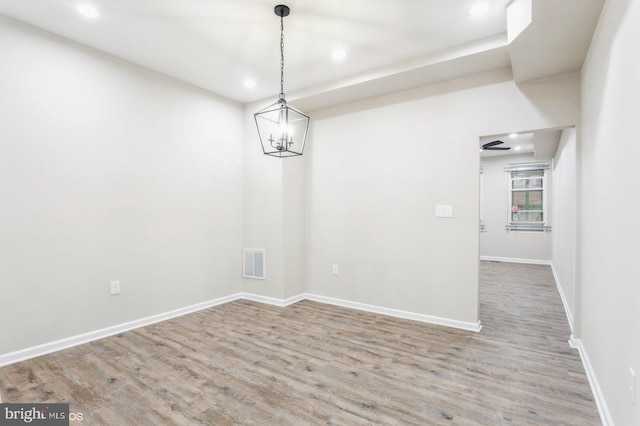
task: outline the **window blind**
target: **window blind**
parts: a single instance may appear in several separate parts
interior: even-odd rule
[[[545,162],[526,163],[510,164],[503,168],[504,172],[513,172],[530,171],[547,170],[551,168],[551,161],[543,161]]]

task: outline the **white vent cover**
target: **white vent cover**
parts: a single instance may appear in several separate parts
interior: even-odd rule
[[[265,249],[252,249],[244,248],[244,277],[261,279],[265,279],[265,266],[266,262],[265,257]]]

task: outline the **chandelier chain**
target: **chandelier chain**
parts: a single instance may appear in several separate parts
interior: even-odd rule
[[[281,55],[280,68],[280,77],[281,75],[280,84],[281,88],[280,95],[280,99],[284,99],[285,95],[284,94],[284,22],[284,18],[281,14],[281,27],[280,50]]]

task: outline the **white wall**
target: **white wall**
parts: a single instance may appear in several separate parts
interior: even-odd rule
[[[551,250],[554,272],[560,288],[571,325],[573,328],[573,322],[575,298],[574,294],[575,280],[575,252],[576,230],[576,132],[575,127],[563,130],[553,162],[553,177],[550,194],[552,201],[552,221],[553,225]]]
[[[245,176],[244,185],[244,222],[243,239],[245,247],[266,249],[266,279],[262,280],[247,278],[243,278],[243,290],[251,294],[282,299],[297,296],[305,292],[306,257],[305,234],[305,210],[306,206],[305,179],[306,156],[282,159],[263,154],[253,115],[257,111],[270,103],[258,102],[244,106],[246,140],[244,172]]]
[[[305,213],[306,205],[305,176],[306,154],[301,157],[279,158],[264,155],[260,143],[253,114],[276,100],[275,97],[265,102],[257,102],[244,106],[246,139],[244,173],[244,222],[243,239],[245,247],[266,249],[266,279],[262,280],[247,278],[243,278],[243,290],[254,295],[283,299],[301,295],[306,291],[306,272]],[[312,143],[310,135],[307,139],[307,146]]]
[[[283,280],[284,245],[283,216],[284,207],[283,168],[285,161],[298,161],[302,159],[294,158],[284,160],[264,155],[261,147],[254,120],[253,113],[266,106],[259,104],[250,104],[245,107],[245,130],[246,138],[245,143],[244,174],[244,220],[243,235],[244,247],[266,249],[266,280],[243,278],[243,290],[250,293],[282,299],[284,295]]]
[[[0,196],[0,336],[1,354],[231,294],[240,288],[243,202],[243,116],[241,106],[192,87],[0,16]],[[119,296],[109,296],[109,281],[121,281],[122,291]]]
[[[284,244],[283,251],[284,266],[283,283],[283,294],[284,298],[294,297],[306,292],[306,242],[305,238],[306,220],[306,185],[305,179],[306,157],[289,159],[284,165],[283,172],[283,240]]]
[[[516,259],[524,262],[529,261],[551,261],[551,248],[552,232],[507,231],[505,227],[509,218],[510,204],[508,188],[510,184],[510,174],[503,171],[508,164],[533,162],[537,161],[533,154],[494,156],[481,158],[481,163],[483,167],[482,186],[482,219],[486,232],[480,232],[480,255],[484,257]],[[551,196],[553,176],[547,171],[547,215],[554,210]],[[549,217],[547,224],[553,225]]]
[[[638,129],[638,113],[640,109],[640,51],[637,44],[640,39],[640,2],[636,0],[607,0],[582,73],[582,129],[578,151],[578,186],[577,209],[579,221],[577,263],[576,325],[575,336],[580,338],[588,355],[614,422],[618,425],[640,425],[640,379],[636,379],[636,402],[633,406],[628,397],[628,368],[632,367],[640,377],[640,271],[638,267],[640,232],[640,192],[637,187],[640,180]]]
[[[552,79],[515,86],[509,69],[317,112],[313,113],[313,143],[309,145],[307,176],[309,196],[307,216],[307,287],[311,293],[473,323],[478,322],[479,194],[479,169],[478,138],[482,135],[571,125],[577,122],[579,114],[579,81],[576,75],[567,75]],[[452,219],[434,218],[436,204],[452,204],[454,215]],[[331,275],[331,264],[340,265],[340,276]]]

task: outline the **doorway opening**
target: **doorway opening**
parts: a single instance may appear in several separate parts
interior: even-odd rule
[[[483,136],[479,138],[480,156],[480,249],[481,273],[489,273],[481,267],[488,262],[499,262],[517,264],[542,265],[551,273],[561,297],[569,323],[572,329],[575,286],[576,196],[576,132],[574,127],[566,127]],[[483,300],[480,292],[480,318],[483,323]]]

